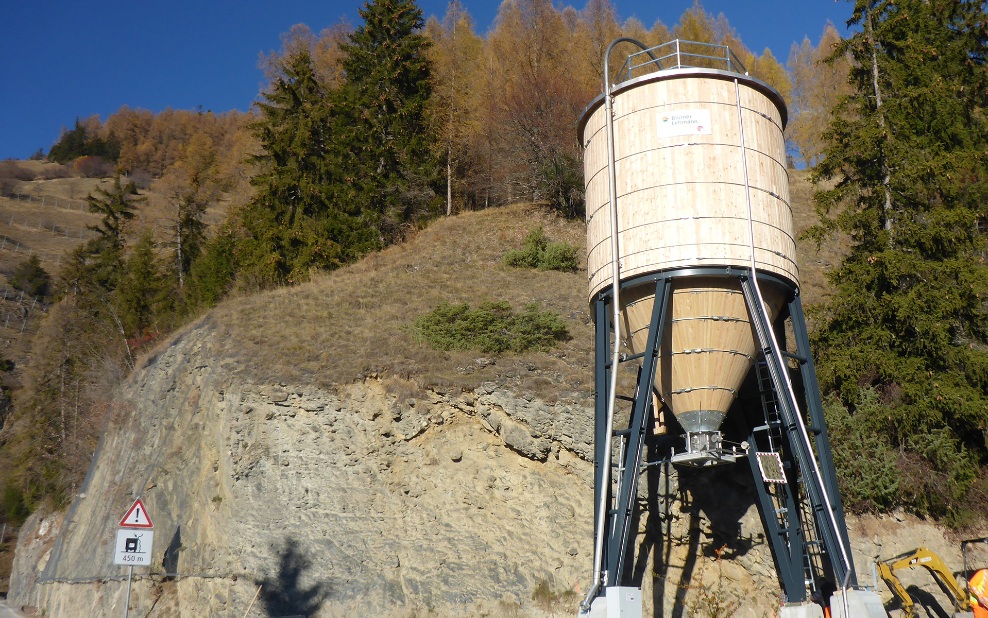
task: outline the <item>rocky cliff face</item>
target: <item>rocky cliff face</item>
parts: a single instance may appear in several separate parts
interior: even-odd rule
[[[155,523],[153,567],[136,569],[132,604],[136,615],[242,615],[260,587],[251,615],[410,615],[416,612],[473,616],[530,606],[535,588],[546,591],[543,603],[587,580],[592,522],[586,496],[592,495],[588,462],[589,422],[588,411],[516,399],[492,386],[475,392],[399,398],[376,380],[344,386],[332,392],[284,384],[252,384],[233,377],[219,352],[208,320],[189,330],[134,378],[118,399],[118,424],[105,436],[81,493],[61,523],[50,521],[23,540],[10,602],[35,606],[54,616],[115,614],[122,610],[126,568],[111,564],[116,525],[133,499],[140,495]],[[43,539],[55,539],[48,551]]]
[[[520,397],[491,382],[471,392],[420,392],[395,380],[371,379],[329,390],[286,384],[255,384],[235,372],[209,318],[185,332],[133,378],[117,399],[117,422],[103,440],[81,493],[66,514],[32,518],[22,533],[9,600],[53,616],[108,616],[123,612],[127,568],[111,564],[116,526],[134,497],[141,497],[155,523],[152,567],[136,567],[130,609],[139,616],[243,616],[250,606],[252,616],[539,616],[572,614],[589,580],[592,556],[591,411],[578,405]],[[768,616],[778,604],[779,586],[743,470],[715,474],[647,474],[640,496],[647,509],[640,522],[639,549],[645,556],[633,568],[642,577],[648,616]],[[961,564],[940,531],[900,520],[858,520],[851,529],[862,583],[870,583],[870,560],[920,545],[938,547],[950,564]],[[935,587],[920,574],[903,577],[926,590]],[[653,548],[656,531],[665,540]]]

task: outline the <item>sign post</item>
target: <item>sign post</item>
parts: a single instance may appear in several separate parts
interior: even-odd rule
[[[124,618],[128,618],[133,570],[134,566],[150,566],[153,541],[153,523],[141,500],[137,499],[120,521],[116,536],[114,552],[114,564],[129,566]]]

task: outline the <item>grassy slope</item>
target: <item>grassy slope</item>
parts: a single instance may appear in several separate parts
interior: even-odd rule
[[[392,388],[470,388],[491,380],[548,401],[566,400],[588,404],[592,385],[592,335],[585,270],[577,273],[541,272],[504,267],[499,260],[506,250],[518,247],[529,230],[541,224],[552,240],[565,240],[583,249],[586,229],[581,221],[564,221],[532,206],[516,205],[439,220],[405,244],[369,256],[359,263],[331,274],[319,275],[309,284],[226,301],[210,315],[222,331],[226,358],[256,379],[328,386],[374,374],[402,378],[392,381]],[[414,319],[443,301],[476,304],[486,301],[508,300],[516,309],[533,302],[564,317],[572,338],[549,352],[499,356],[493,364],[475,352],[437,352],[415,341],[409,328]],[[65,253],[89,234],[85,228],[98,222],[85,208],[85,197],[97,184],[88,178],[24,182],[19,192],[60,198],[65,206],[0,198],[0,235],[42,256],[43,267],[56,274]],[[798,247],[804,298],[810,304],[824,297],[823,267],[834,264],[840,253],[836,241],[818,251],[802,242]],[[798,233],[816,221],[811,202],[812,189],[804,172],[791,172],[794,219]],[[29,339],[41,315],[40,310],[30,317],[25,332],[0,326],[0,342],[6,355],[20,361],[29,353]],[[6,246],[0,250],[0,285],[26,254]],[[144,209],[144,220],[163,221],[153,195]],[[0,584],[8,580],[10,551],[0,553]],[[9,301],[1,307],[4,313],[22,309]]]
[[[542,224],[549,237],[583,247],[583,222],[565,221],[531,206],[514,206],[469,213],[436,222],[406,243],[372,255],[353,266],[314,279],[310,284],[226,302],[213,315],[225,334],[229,353],[255,377],[276,381],[329,385],[349,382],[369,374],[394,375],[425,386],[470,388],[486,380],[523,383],[523,390],[548,399],[580,399],[589,393],[592,378],[590,348],[591,332],[585,273],[544,272],[506,267],[500,263],[504,251],[518,247],[530,229]],[[530,302],[560,314],[566,322],[572,338],[548,353],[500,356],[493,366],[481,360],[478,352],[437,352],[416,341],[409,329],[416,318],[443,302],[476,304],[504,299],[519,309]]]
[[[228,344],[228,355],[257,378],[276,382],[332,384],[350,382],[370,374],[392,375],[411,380],[420,387],[472,388],[486,379],[511,385],[521,392],[551,400],[587,400],[592,386],[592,333],[585,271],[570,274],[509,268],[500,263],[504,251],[518,247],[528,231],[541,224],[553,240],[564,240],[584,249],[585,227],[582,221],[564,221],[532,206],[514,205],[440,220],[405,244],[367,257],[357,265],[318,277],[310,284],[226,302],[214,314]],[[443,302],[476,304],[504,299],[518,309],[529,302],[557,312],[566,320],[572,339],[548,353],[506,354],[490,366],[475,352],[437,352],[416,341],[410,332],[413,320]],[[836,260],[838,245],[816,248],[799,244],[805,303],[818,302],[825,294],[822,267]],[[812,189],[804,172],[793,172],[794,219],[798,233],[816,221],[811,202]]]

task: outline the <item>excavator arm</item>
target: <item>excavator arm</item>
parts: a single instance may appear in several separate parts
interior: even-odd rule
[[[883,561],[877,563],[877,566],[879,575],[886,583],[895,596],[899,599],[901,609],[906,618],[915,618],[916,614],[913,601],[888,563]]]
[[[970,604],[967,595],[957,583],[949,568],[937,554],[924,547],[920,547],[910,552],[877,563],[879,574],[899,600],[903,611],[906,616],[913,618],[917,616],[913,601],[895,574],[897,570],[919,566],[926,568],[941,588],[951,599],[958,611],[970,611]]]

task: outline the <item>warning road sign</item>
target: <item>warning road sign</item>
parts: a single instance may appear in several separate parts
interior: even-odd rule
[[[123,528],[130,528],[149,529],[153,528],[153,524],[141,500],[137,499],[120,522],[119,526]]]
[[[122,528],[117,531],[114,555],[114,564],[130,566],[149,566],[151,562],[151,556],[154,531]]]

